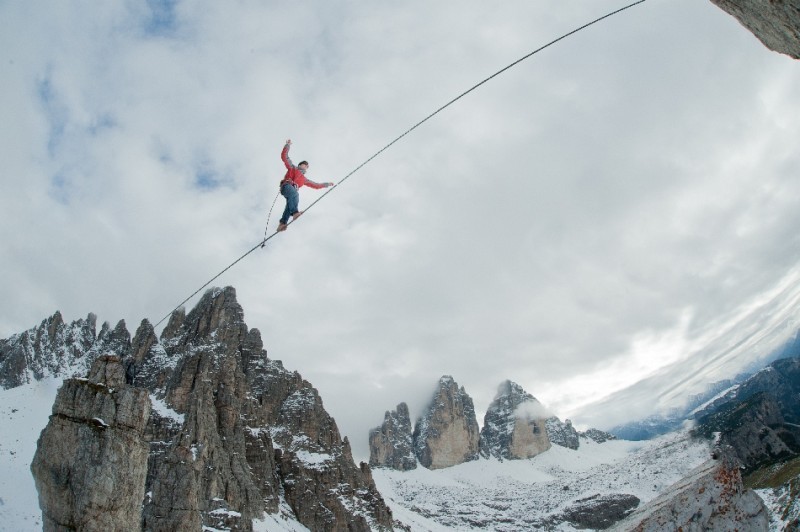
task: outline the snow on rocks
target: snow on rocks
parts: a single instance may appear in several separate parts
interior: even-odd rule
[[[495,459],[473,461],[446,469],[432,471],[422,468],[407,472],[379,469],[372,472],[376,484],[393,511],[395,518],[417,530],[518,530],[560,526],[567,530],[574,529],[563,513],[583,499],[614,494],[632,495],[643,501],[652,499],[695,467],[708,459],[710,451],[707,443],[693,440],[685,433],[676,433],[649,442],[611,441],[601,444],[588,440],[577,450],[555,446],[531,459],[500,462]]]

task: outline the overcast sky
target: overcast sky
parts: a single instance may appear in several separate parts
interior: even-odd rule
[[[709,382],[732,376],[796,332],[800,315],[800,154],[800,63],[768,50],[732,18],[706,0],[650,0],[558,43],[492,80],[407,136],[335,189],[309,213],[213,283],[235,286],[249,326],[260,329],[268,353],[314,384],[359,458],[366,458],[367,431],[403,400],[416,418],[441,375],[449,374],[473,396],[480,421],[501,380],[513,379],[560,417],[602,428],[668,407]],[[269,207],[285,170],[278,156],[286,138],[293,139],[292,158],[310,160],[310,179],[336,182],[401,133],[475,83],[536,48],[624,4],[609,0],[407,1],[401,2],[132,1],[10,2],[0,3],[0,157],[3,161],[0,203],[0,339],[29,328],[59,309],[69,321],[94,311],[101,322],[125,319],[132,333],[144,317],[154,323],[263,237]],[[301,209],[321,194],[302,188]],[[284,201],[279,197],[269,227],[274,230]]]

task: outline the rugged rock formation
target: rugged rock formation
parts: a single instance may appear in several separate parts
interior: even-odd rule
[[[757,491],[771,512],[770,530],[787,532],[800,530],[800,457],[778,464],[771,464],[758,470],[749,472],[744,480],[745,485]]]
[[[232,288],[209,291],[189,314],[175,313],[166,328],[160,346],[143,339],[140,343],[142,356],[136,363],[134,382],[141,378],[164,408],[155,418],[152,434],[160,436],[152,442],[148,480],[149,497],[144,506],[144,528],[156,530],[197,529],[204,527],[250,529],[252,518],[278,510],[282,496],[300,522],[312,530],[363,530],[392,528],[391,514],[376,489],[368,468],[355,466],[347,439],[342,440],[335,422],[325,411],[317,391],[296,373],[285,370],[279,361],[268,361],[258,330],[248,330]],[[146,338],[151,335],[146,323],[136,336]]]
[[[100,334],[96,335],[96,316],[90,313],[85,320],[77,320],[69,324],[65,323],[59,311],[52,316],[42,321],[40,325],[22,333],[0,341],[0,387],[8,389],[49,376],[82,376],[86,374],[92,363],[99,355],[110,352],[124,356],[130,342],[130,336],[123,320],[112,330],[107,322],[103,324]]]
[[[790,56],[796,59],[800,59],[800,1],[796,0],[710,0],[715,4],[734,17],[749,30],[766,46],[770,49]]]
[[[430,469],[437,469],[451,466],[477,459],[479,455],[479,429],[472,400],[463,387],[459,388],[451,376],[443,376],[440,380],[436,391],[429,406],[421,418],[416,423],[413,436],[416,457],[423,466]]]
[[[733,452],[746,467],[752,469],[758,466],[793,457],[800,453],[800,427],[786,423],[778,403],[772,395],[765,392],[760,392],[742,401],[732,401],[721,406],[717,411],[700,417],[695,432],[704,437],[709,438],[716,433],[718,437],[718,443],[723,446],[730,446]]]
[[[39,502],[42,509],[44,530],[121,531],[139,529],[141,518],[141,502],[144,497],[148,455],[148,447],[143,438],[151,407],[146,390],[125,385],[123,368],[120,359],[114,356],[102,356],[94,362],[88,379],[68,379],[59,390],[50,420],[40,437],[31,468],[39,494]]]
[[[547,436],[551,443],[557,445],[575,450],[579,449],[580,443],[579,434],[572,425],[571,421],[568,419],[561,423],[559,418],[552,416],[545,420]]]
[[[417,461],[414,452],[411,423],[408,407],[405,403],[400,403],[395,411],[386,411],[383,424],[379,427],[372,429],[369,434],[370,461],[369,465],[375,467],[386,467],[403,471],[415,469],[417,465]]]
[[[593,441],[596,443],[605,443],[606,441],[615,440],[617,439],[617,437],[607,432],[597,429],[591,428],[586,431],[579,433],[579,436]]]
[[[547,415],[542,404],[517,384],[507,380],[499,386],[497,394],[487,410],[484,420],[484,426],[480,435],[480,450],[483,457],[493,456],[501,460],[531,458],[549,449],[551,445],[546,426]]]
[[[777,403],[781,412],[787,422],[796,424],[800,424],[800,357],[796,356],[774,361],[768,366],[733,388],[695,413],[695,419],[705,418],[711,415],[724,405],[733,402],[743,401],[759,393],[765,392],[772,396]]]
[[[658,531],[671,532],[677,530],[691,531],[710,530],[728,530],[767,531],[769,527],[769,514],[761,498],[751,490],[744,489],[738,464],[735,459],[726,458],[717,461],[711,460],[699,467],[660,496],[634,511],[630,516],[613,527],[614,531],[654,532]]]
[[[51,425],[43,434],[34,467],[46,521],[65,526],[84,526],[75,515],[105,513],[102,530],[135,529],[158,531],[217,529],[252,530],[252,521],[267,512],[287,514],[312,530],[385,530],[393,528],[391,513],[375,487],[368,465],[355,466],[348,440],[343,439],[315,389],[295,372],[286,371],[279,361],[268,360],[258,330],[249,330],[232,288],[209,290],[190,313],[174,312],[159,341],[150,323],[144,319],[132,341],[120,327],[111,332],[106,326],[95,340],[92,321],[82,325],[78,353],[94,355],[101,347],[117,353],[112,381],[69,380],[60,392]],[[14,345],[30,346],[23,376],[34,376],[35,353],[59,353],[58,341],[22,342],[15,336]],[[150,415],[136,416],[136,423],[113,415],[111,405],[122,413],[128,394],[154,406]],[[57,460],[56,433],[61,430],[72,450]],[[33,332],[27,338],[53,338],[60,328],[59,317],[47,323],[55,332]],[[85,486],[103,484],[83,500],[68,500],[72,492],[84,498]],[[112,501],[105,503],[106,488],[115,490]]]
[[[602,530],[607,528],[629,515],[640,503],[640,499],[634,495],[626,494],[609,494],[603,495],[598,494],[580,499],[569,505],[555,521],[566,521],[580,529],[587,529]]]

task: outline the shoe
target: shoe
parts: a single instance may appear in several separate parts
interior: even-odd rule
[[[288,226],[288,224],[283,223],[279,223],[277,230],[277,232],[281,232],[286,230]]]
[[[303,213],[305,211],[297,211],[299,212],[292,214],[293,220],[295,220],[300,217]]]

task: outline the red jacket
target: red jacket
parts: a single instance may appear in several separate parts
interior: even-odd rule
[[[294,165],[288,155],[290,145],[286,144],[282,150],[281,157],[287,169],[287,173],[281,182],[281,186],[286,182],[291,182],[297,189],[305,185],[315,189],[325,188],[324,184],[317,183],[306,178],[303,170]]]

